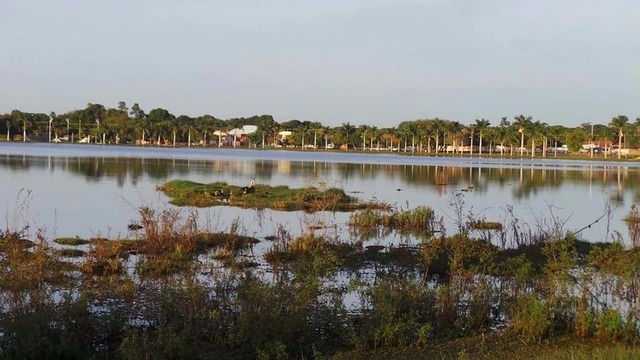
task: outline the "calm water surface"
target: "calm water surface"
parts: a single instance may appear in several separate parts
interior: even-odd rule
[[[497,222],[505,219],[510,208],[517,218],[533,227],[554,217],[564,222],[565,231],[580,229],[601,217],[608,206],[615,210],[581,233],[582,238],[593,241],[610,240],[614,230],[627,237],[623,219],[639,196],[640,164],[619,162],[593,162],[545,159],[497,159],[409,156],[394,154],[364,154],[196,148],[148,148],[83,145],[0,143],[0,200],[1,228],[17,229],[29,224],[31,237],[39,229],[48,239],[63,236],[80,236],[132,237],[126,225],[137,220],[139,207],[170,208],[167,197],[155,190],[157,186],[175,178],[203,182],[224,181],[231,184],[246,185],[253,179],[262,184],[301,187],[322,180],[364,200],[375,198],[403,208],[425,205],[432,206],[450,231],[457,217],[454,203],[462,204],[465,215]],[[310,215],[299,212],[260,211],[227,207],[198,209],[201,225],[216,231],[227,231],[234,220],[240,222],[243,233],[261,238],[274,234],[280,225],[294,234],[300,233],[307,222],[329,217],[339,237],[348,237],[345,225],[348,213]],[[437,179],[446,179],[447,186],[436,185]]]

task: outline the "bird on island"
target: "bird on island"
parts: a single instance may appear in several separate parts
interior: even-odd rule
[[[127,226],[130,231],[134,231],[138,230],[143,229],[143,226],[140,225],[136,223],[132,223]]]

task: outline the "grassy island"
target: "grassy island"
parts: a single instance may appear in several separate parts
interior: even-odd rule
[[[183,180],[172,180],[157,188],[173,199],[169,203],[178,206],[188,206],[205,207],[221,205],[237,206],[244,208],[268,208],[276,210],[291,211],[303,210],[308,212],[321,211],[350,211],[369,208],[383,208],[384,204],[369,202],[360,202],[357,198],[347,195],[342,189],[334,188],[317,188],[312,186],[296,189],[292,189],[287,186],[272,186],[261,184],[257,184],[248,192],[249,187],[230,185],[225,182],[217,182],[206,184]]]

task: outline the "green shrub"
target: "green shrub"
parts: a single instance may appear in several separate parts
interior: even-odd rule
[[[527,342],[539,342],[551,333],[552,329],[551,312],[547,303],[537,299],[535,295],[524,295],[510,308],[511,322],[511,330],[520,336]]]
[[[602,340],[610,340],[615,341],[621,338],[625,329],[625,323],[622,315],[619,310],[607,308],[602,311],[602,312],[596,315],[596,330],[595,335]]]
[[[426,346],[433,333],[437,310],[435,293],[430,290],[419,280],[391,276],[383,278],[381,282],[367,289],[362,290],[363,302],[370,305],[363,310],[363,314],[357,318],[352,344],[358,348],[365,349],[372,349],[396,347]]]

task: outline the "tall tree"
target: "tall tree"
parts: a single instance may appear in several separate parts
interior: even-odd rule
[[[536,146],[535,144],[536,140],[542,138],[546,137],[545,132],[546,123],[543,123],[538,120],[530,123],[529,128],[531,143],[531,157],[535,157],[536,150]],[[546,150],[543,145],[543,152]]]
[[[524,150],[524,136],[527,129],[531,123],[532,121],[532,117],[530,116],[525,116],[521,114],[514,117],[514,121],[513,125],[517,128],[521,138],[520,145],[520,154],[522,157]]]
[[[23,142],[26,142],[27,136],[27,129],[30,128],[31,124],[26,114],[18,110],[14,110],[10,113],[14,123],[18,124],[22,124],[23,134]]]
[[[472,156],[473,154],[474,138],[476,131],[476,125],[474,124],[472,124],[467,127],[466,131],[469,135],[470,141],[470,155]]]
[[[458,142],[461,138],[464,127],[462,124],[456,121],[449,121],[447,124],[447,131],[451,139],[452,144],[453,152],[456,153],[458,149],[457,144]]]
[[[130,113],[134,120],[135,128],[141,132],[141,145],[145,145],[145,132],[150,128],[150,124],[145,113],[140,107],[138,103],[134,103],[134,104],[131,108]]]
[[[149,129],[151,132],[152,130],[157,139],[157,145],[159,146],[161,142],[161,138],[167,139],[170,132],[172,128],[172,124],[175,120],[175,116],[165,109],[161,108],[152,109],[147,116]]]
[[[558,144],[558,140],[564,137],[565,132],[566,128],[563,126],[551,126],[550,128],[549,126],[547,133],[550,138],[553,139],[554,143],[554,157],[557,157]]]
[[[118,107],[117,109],[122,112],[127,113],[128,109],[125,101],[119,101],[118,103]]]
[[[431,121],[430,125],[432,129],[435,133],[435,153],[438,154],[440,145],[439,142],[440,136],[440,132],[443,131],[445,126],[444,121],[438,118],[436,118]]]
[[[478,133],[479,137],[479,153],[482,154],[483,143],[483,139],[484,131],[490,126],[490,122],[488,121],[483,118],[479,120],[477,118],[475,121],[475,127]]]
[[[349,137],[351,133],[355,130],[355,126],[351,125],[348,121],[347,123],[342,123],[342,125],[340,129],[340,132],[344,135],[346,140],[345,144],[347,152],[349,149]]]
[[[259,132],[262,136],[262,146],[264,149],[265,145],[265,138],[269,135],[273,133],[273,128],[275,124],[275,123],[274,119],[270,116],[261,116],[257,123],[257,132]],[[273,137],[274,141],[275,141],[276,137]]]
[[[312,122],[310,125],[310,130],[313,131],[314,135],[314,149],[317,149],[317,139],[318,133],[322,131],[322,124],[319,122]]]
[[[146,116],[145,112],[141,109],[138,103],[134,103],[134,104],[131,108],[130,115],[131,113],[131,116],[137,119],[140,119],[145,117]]]
[[[11,138],[10,135],[10,131],[11,123],[10,116],[6,116],[3,118],[5,118],[6,136],[6,141],[9,142]]]
[[[620,159],[623,146],[624,135],[624,131],[629,121],[627,116],[621,115],[616,116],[609,122],[609,126],[618,133],[618,159]]]
[[[495,130],[494,134],[496,142],[500,143],[500,156],[504,155],[504,151],[505,143],[508,139],[508,134],[510,127],[508,126],[501,126],[503,125],[496,127]]]
[[[370,131],[370,127],[367,125],[363,125],[359,126],[359,129],[362,134],[362,150],[364,151],[366,148],[366,140],[367,132]]]
[[[301,137],[301,147],[304,151],[305,145],[305,139],[307,134],[310,129],[310,123],[305,121],[306,122],[302,122],[298,127],[298,132],[300,133]]]
[[[16,124],[16,127],[20,126],[17,124],[23,123],[23,142],[26,141],[26,125],[24,122],[26,118],[24,114],[19,110],[12,110],[11,115],[12,123]],[[8,131],[7,133],[9,137],[9,130]],[[9,129],[9,126],[8,124],[7,129]]]

